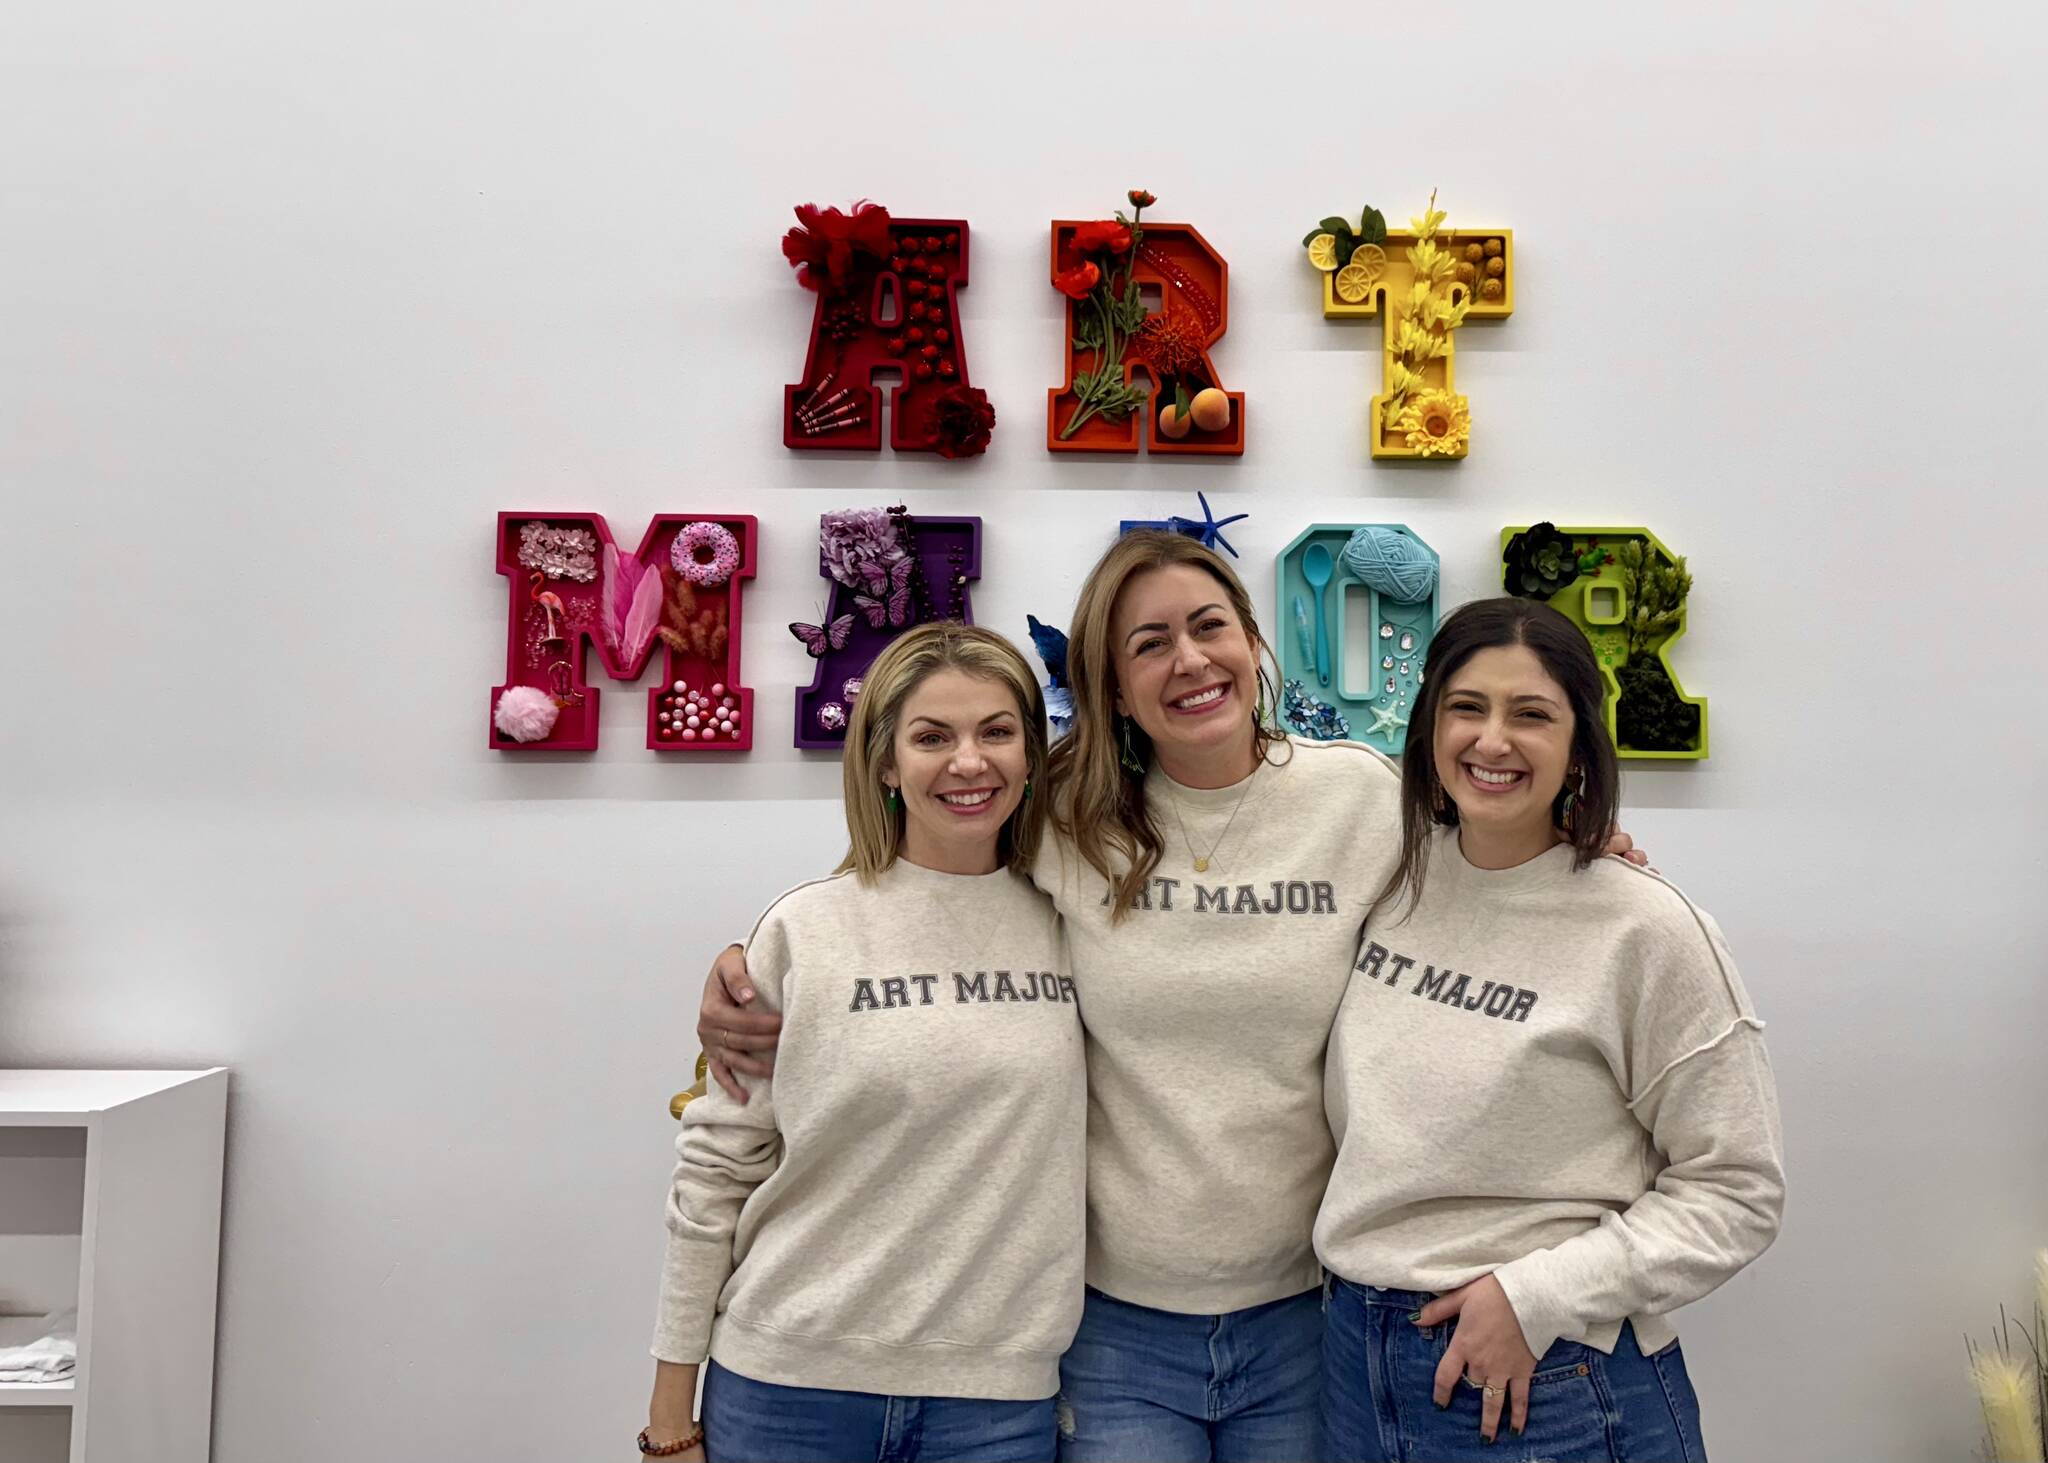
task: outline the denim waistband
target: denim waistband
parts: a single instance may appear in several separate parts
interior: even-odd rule
[[[1439,1297],[1433,1293],[1359,1284],[1333,1274],[1331,1278],[1333,1285],[1348,1290],[1364,1304],[1397,1308],[1405,1313],[1418,1310]]]

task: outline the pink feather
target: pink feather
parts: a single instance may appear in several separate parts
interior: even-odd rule
[[[663,584],[661,575],[650,567],[642,570],[621,630],[620,647],[622,657],[628,664],[637,664],[648,648],[660,619],[663,600]]]
[[[620,555],[614,544],[605,543],[602,556],[602,584],[601,603],[604,633],[609,644],[616,649],[621,645],[624,620],[640,577],[640,566],[635,558]]]

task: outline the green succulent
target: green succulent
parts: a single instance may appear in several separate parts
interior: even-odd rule
[[[1558,531],[1553,523],[1543,521],[1514,535],[1504,550],[1505,582],[1511,594],[1538,600],[1547,600],[1576,581],[1581,575],[1580,559],[1570,539]]]

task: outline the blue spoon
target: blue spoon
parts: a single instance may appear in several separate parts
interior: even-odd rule
[[[1330,685],[1329,649],[1325,614],[1325,590],[1332,579],[1333,561],[1330,550],[1323,543],[1312,543],[1305,551],[1302,562],[1302,574],[1315,593],[1315,654],[1316,672],[1321,686]]]

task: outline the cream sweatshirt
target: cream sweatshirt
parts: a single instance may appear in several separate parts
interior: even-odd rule
[[[1085,1071],[1076,999],[1052,903],[1020,875],[944,875],[900,860],[870,889],[848,874],[800,886],[774,902],[755,928],[745,954],[762,1004],[785,1017],[774,1077],[747,1083],[752,1099],[742,1107],[714,1086],[685,1110],[668,1216],[670,1234],[653,1354],[688,1364],[709,1355],[734,1372],[774,1384],[897,1395],[1036,1400],[1057,1392],[1059,1359],[1077,1328],[1082,1300]]]
[[[1500,1280],[1535,1356],[1563,1337],[1611,1351],[1625,1319],[1647,1354],[1676,1338],[1667,1313],[1710,1292],[1764,1251],[1776,1234],[1783,1201],[1782,1145],[1773,1078],[1756,1016],[1716,924],[1662,878],[1610,857],[1574,873],[1566,845],[1510,870],[1480,871],[1464,858],[1455,829],[1435,836],[1424,897],[1412,914],[1384,913],[1367,927],[1329,1050],[1327,1104],[1340,1152],[1315,1229],[1316,1250],[1331,1271],[1360,1284],[1443,1293],[1492,1272]]]
[[[1063,914],[1088,1037],[1088,1282],[1112,1297],[1185,1315],[1224,1313],[1298,1294],[1321,1282],[1310,1236],[1335,1151],[1323,1107],[1323,1059],[1331,1024],[1345,990],[1363,916],[1398,855],[1399,775],[1388,759],[1358,743],[1298,741],[1278,748],[1249,781],[1215,791],[1184,788],[1154,769],[1147,780],[1148,808],[1166,843],[1162,860],[1125,921],[1111,924],[1110,885],[1061,841],[1051,841],[1035,872]],[[1198,854],[1210,858],[1206,873],[1192,867]]]

